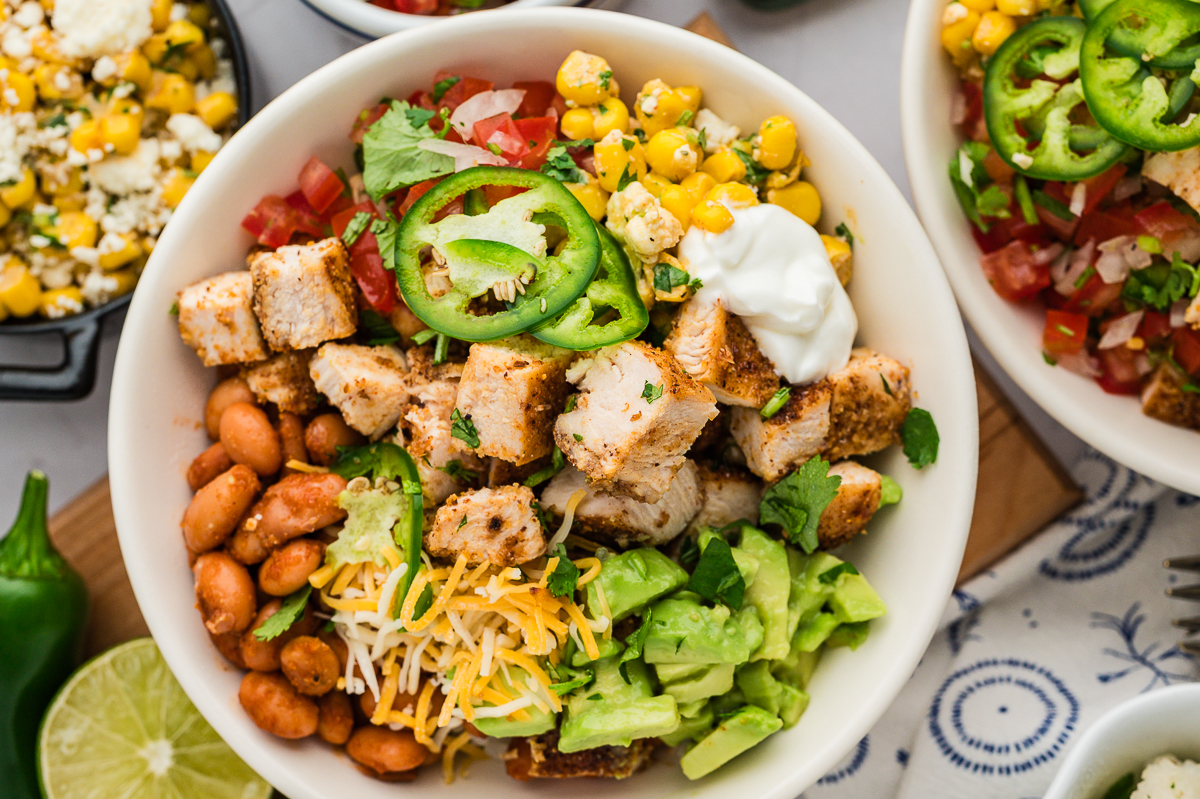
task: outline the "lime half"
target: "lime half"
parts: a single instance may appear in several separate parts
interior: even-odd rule
[[[42,724],[38,746],[41,779],[46,799],[266,799],[272,788],[258,776],[224,743],[187,698],[150,637],[124,643],[89,661],[74,674],[55,697]]]

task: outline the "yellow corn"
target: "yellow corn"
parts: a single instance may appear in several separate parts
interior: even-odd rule
[[[208,27],[211,21],[211,13],[207,3],[195,3],[189,6],[188,11],[187,18],[200,28],[204,29]]]
[[[788,118],[781,116],[773,116],[763,121],[760,126],[758,140],[759,141],[755,158],[763,167],[771,170],[784,169],[791,163],[797,149],[797,135],[794,123]]]
[[[8,319],[10,315],[6,307],[0,302],[0,323]],[[0,16],[0,21],[2,21],[4,17]]]
[[[79,211],[85,209],[87,202],[87,196],[82,192],[54,196],[51,200],[52,204],[61,212]]]
[[[611,131],[615,130],[623,134],[629,132],[629,110],[619,98],[611,97],[601,102],[593,111],[594,118],[593,123],[594,137],[598,139],[604,137]]]
[[[138,245],[135,237],[128,235],[119,236],[122,243],[119,249],[109,250],[105,239],[101,243],[106,247],[100,252],[98,260],[101,268],[107,270],[115,270],[135,260],[142,255],[142,250]]]
[[[230,124],[236,117],[238,108],[237,101],[232,94],[225,92],[215,92],[196,102],[196,113],[208,125],[215,130],[219,130]]]
[[[965,7],[981,14],[995,8],[996,4],[995,0],[957,0]]]
[[[695,171],[699,163],[701,154],[697,146],[689,142],[687,129],[673,127],[659,131],[651,136],[645,148],[647,165],[652,170],[674,181],[680,180]]]
[[[1001,12],[1009,16],[1028,16],[1034,14],[1037,10],[1037,4],[1036,0],[996,0],[996,9]]]
[[[195,47],[189,52],[186,60],[194,64],[199,76],[205,80],[209,80],[214,77],[217,67],[217,59],[211,47],[204,43]]]
[[[189,57],[185,57],[172,62],[170,68],[189,81],[194,83],[199,77],[199,69],[195,61]]]
[[[132,291],[135,287],[139,277],[137,270],[132,267],[111,272],[108,276],[116,280],[118,285],[109,293],[114,297],[121,296]]]
[[[607,61],[601,57],[576,50],[570,53],[560,67],[556,75],[556,88],[570,106],[594,106],[607,99],[619,95],[619,86]]]
[[[127,155],[133,152],[138,145],[141,132],[141,124],[135,115],[116,114],[103,117],[99,122],[99,132],[101,140],[107,145],[111,145],[116,153],[123,155]]]
[[[83,95],[84,89],[81,74],[65,66],[50,64],[43,64],[34,69],[34,78],[38,95],[45,101],[55,101],[65,99],[77,99]]]
[[[694,207],[691,212],[691,222],[704,230],[714,233],[721,233],[728,229],[734,222],[733,216],[727,208],[720,204],[706,199]]]
[[[798,181],[781,188],[768,190],[767,195],[768,202],[782,207],[795,215],[810,225],[815,225],[820,217],[822,208],[820,197],[814,186],[806,181]]]
[[[69,140],[73,149],[85,154],[92,150],[103,150],[103,141],[100,136],[99,120],[89,119],[79,125],[70,135]]]
[[[831,263],[843,286],[847,284],[851,276],[851,259],[852,251],[850,246],[845,240],[824,234],[820,235]]]
[[[182,170],[176,168],[171,171],[163,186],[162,197],[164,203],[171,208],[177,207],[196,179],[190,176]]]
[[[169,43],[165,33],[159,33],[151,36],[142,44],[142,51],[151,64],[157,66],[162,64],[166,58],[169,47]]]
[[[119,115],[131,116],[135,119],[140,127],[144,120],[144,110],[140,104],[135,100],[131,98],[121,98],[113,100],[109,107],[109,114],[114,116]]]
[[[19,113],[32,111],[36,101],[37,93],[33,80],[28,76],[10,69],[8,74],[0,83],[0,111]]]
[[[69,249],[77,247],[94,247],[97,241],[98,233],[98,226],[96,221],[86,213],[78,211],[59,213],[57,221],[51,231],[60,242]]]
[[[702,171],[712,176],[719,183],[741,181],[747,172],[744,162],[729,147],[725,147],[706,158],[701,167]]]
[[[181,47],[188,52],[192,52],[205,42],[205,37],[203,31],[191,21],[186,19],[170,21],[164,33],[169,47]]]
[[[151,20],[153,30],[160,32],[165,31],[171,22],[170,18],[173,0],[151,0]]]
[[[105,85],[114,84],[118,81],[131,82],[138,86],[139,90],[144,93],[149,91],[152,86],[152,68],[149,60],[141,51],[133,50],[128,53],[115,57],[117,72],[115,76],[105,83]]]
[[[590,181],[586,183],[568,183],[564,184],[594,220],[598,222],[605,216],[609,193],[601,187],[599,183],[594,181]]]
[[[690,124],[699,109],[701,98],[700,88],[692,86],[671,88],[663,81],[656,79],[645,84],[634,103],[635,114],[647,136],[652,136],[656,133],[667,128]]]
[[[2,203],[0,203],[0,228],[3,228],[12,219],[12,213],[10,209]]]
[[[595,138],[593,116],[591,110],[587,108],[573,108],[566,111],[561,118],[560,124],[563,135],[569,139],[575,141],[584,139]]]
[[[61,183],[44,175],[41,181],[41,188],[44,193],[57,197],[82,192],[83,188],[82,173],[78,168],[71,170],[67,180]]]
[[[54,319],[71,315],[81,312],[84,307],[83,297],[79,288],[75,286],[69,286],[64,288],[49,290],[42,293],[41,300],[38,310],[43,317]]]
[[[953,4],[948,8],[953,9],[956,5],[963,10],[955,14],[950,14],[948,9],[947,15],[956,17],[956,21],[951,22],[943,27],[941,34],[941,42],[950,55],[954,63],[959,66],[967,64],[976,56],[970,40],[981,19],[980,14],[959,4]]]
[[[998,11],[988,11],[982,14],[980,21],[973,34],[972,41],[975,50],[984,55],[991,55],[1017,29],[1014,19]]]
[[[36,196],[36,181],[34,173],[31,168],[25,168],[20,179],[15,183],[0,189],[0,200],[7,208],[15,210],[29,204]]]
[[[39,281],[30,272],[26,265],[14,257],[10,257],[0,273],[0,302],[13,316],[26,317],[36,312],[40,306],[42,293]]]
[[[710,175],[704,172],[695,172],[683,179],[680,183],[680,187],[684,189],[692,199],[694,204],[702,199],[717,185],[717,181]]]
[[[705,200],[723,205],[730,210],[758,205],[759,201],[753,189],[742,183],[727,182],[715,185],[705,196]]]
[[[606,191],[613,192],[617,191],[623,175],[630,179],[639,180],[647,173],[647,169],[644,149],[639,141],[631,136],[626,135],[612,141],[603,141],[595,145],[593,155],[599,183]]]
[[[653,197],[658,198],[666,187],[673,185],[671,181],[665,177],[654,172],[650,172],[639,181]]]
[[[59,47],[56,39],[48,28],[39,28],[33,32],[30,38],[30,42],[32,53],[36,58],[44,62],[61,65],[80,66],[75,60],[64,55]]]
[[[177,113],[187,113],[193,110],[195,105],[193,84],[183,76],[178,74],[155,71],[153,77],[153,85],[144,105],[149,108],[156,108],[172,114]]]
[[[690,226],[691,214],[698,201],[684,187],[677,185],[669,185],[662,190],[659,200],[663,208],[670,212],[678,220],[685,230]]]
[[[215,156],[215,153],[204,151],[198,151],[192,155],[190,163],[191,170],[198,174],[204,171]]]

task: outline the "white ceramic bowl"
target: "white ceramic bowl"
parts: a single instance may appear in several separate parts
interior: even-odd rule
[[[1200,684],[1180,684],[1136,696],[1116,706],[1100,717],[1077,741],[1045,794],[1043,799],[1102,799],[1105,791],[1120,777],[1131,772],[1139,774],[1147,763],[1163,754],[1171,754],[1182,759],[1200,760],[1200,728],[1196,725],[1200,714]]]
[[[1038,307],[1017,305],[1000,298],[988,283],[979,264],[980,253],[950,184],[946,168],[962,140],[950,119],[950,102],[958,84],[956,73],[940,43],[941,15],[948,0],[911,0],[901,64],[901,120],[906,165],[917,210],[970,325],[1010,377],[1058,422],[1099,451],[1151,478],[1192,494],[1200,494],[1200,435],[1144,416],[1136,397],[1107,395],[1093,380],[1044,363],[1041,344],[1045,313]]]
[[[263,194],[291,192],[301,166],[314,153],[333,165],[351,163],[347,131],[361,107],[423,87],[440,67],[466,70],[505,85],[514,80],[546,78],[575,47],[606,56],[629,97],[649,78],[703,86],[707,105],[748,130],[768,115],[784,113],[796,121],[804,150],[814,164],[807,173],[825,197],[826,229],[845,219],[859,236],[851,293],[861,320],[860,339],[910,364],[920,405],[932,411],[942,438],[939,462],[917,473],[895,447],[874,464],[895,477],[907,493],[901,505],[884,511],[868,535],[848,552],[889,604],[890,613],[875,625],[869,641],[857,651],[835,650],[822,664],[811,686],[812,703],[802,721],[701,783],[688,783],[675,768],[653,767],[630,783],[584,780],[569,787],[575,796],[753,796],[759,799],[791,799],[821,776],[868,731],[906,682],[932,636],[959,567],[973,503],[977,455],[977,413],[968,348],[952,295],[917,220],[882,169],[841,125],[788,82],[733,50],[675,28],[625,15],[576,8],[472,14],[365,45],[301,81],[255,116],[218,154],[183,202],[157,246],[127,317],[112,384],[109,445],[112,498],[124,557],[140,606],[168,663],[197,707],[245,761],[292,799],[391,798],[414,789],[372,781],[319,741],[286,742],[258,730],[237,704],[240,675],[215,652],[193,606],[192,581],[177,524],[191,496],[183,477],[189,461],[208,444],[199,419],[215,377],[182,342],[168,310],[181,287],[217,272],[242,268],[250,239],[238,225]],[[494,762],[474,768],[468,782],[447,787],[431,772],[417,787],[425,799],[449,799],[485,789],[494,799],[560,794],[561,783],[517,784]]]
[[[403,13],[374,6],[365,0],[301,0],[307,5],[326,19],[355,34],[371,39],[438,21],[446,21],[447,17]],[[613,10],[624,4],[624,0],[515,0],[499,10],[506,10],[553,7],[586,7]]]

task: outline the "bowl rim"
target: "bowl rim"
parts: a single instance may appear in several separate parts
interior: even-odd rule
[[[1091,379],[1062,380],[1043,362],[1042,353],[1018,335],[1022,323],[1015,317],[1019,306],[1000,299],[982,278],[977,244],[968,259],[954,236],[969,224],[956,204],[950,205],[943,196],[947,157],[936,156],[928,131],[932,122],[922,112],[921,102],[937,84],[934,75],[942,66],[939,59],[945,55],[937,35],[945,0],[912,0],[905,29],[900,70],[900,112],[904,159],[915,207],[922,223],[937,252],[963,314],[979,339],[1008,375],[1035,403],[1066,429],[1097,450],[1153,480],[1192,494],[1200,494],[1200,468],[1195,467],[1197,453],[1152,451],[1140,435],[1164,426],[1183,436],[1197,436],[1195,432],[1144,416],[1136,397],[1120,397],[1129,414],[1114,415],[1094,400],[1105,394]],[[1002,313],[995,310],[997,299],[1005,305]],[[946,124],[950,124],[947,100]]]
[[[374,6],[363,0],[300,0],[304,5],[327,21],[352,34],[369,40],[428,24],[446,20],[446,18],[392,11]],[[514,0],[503,8],[487,10],[509,11],[517,8],[521,9],[553,7],[572,7],[587,8],[598,0]]]
[[[932,570],[927,580],[945,600],[920,607],[890,659],[895,665],[866,689],[863,704],[829,735],[824,759],[803,758],[785,780],[771,786],[760,799],[791,799],[829,769],[873,727],[908,681],[933,636],[953,588],[970,525],[978,457],[978,428],[975,417],[975,390],[965,332],[958,322],[949,285],[938,271],[931,269],[925,292],[954,321],[938,359],[958,365],[950,374],[962,377],[945,390],[961,410],[943,438],[943,455],[964,465],[944,480],[963,489],[960,496],[948,496],[942,516],[948,538],[940,549],[937,573]],[[619,35],[622,28],[687,46],[697,60],[737,65],[739,72],[806,113],[836,139],[848,158],[857,163],[875,195],[885,195],[889,213],[902,217],[917,264],[937,257],[896,185],[861,143],[840,123],[796,86],[752,59],[725,46],[667,24],[619,13],[577,8],[510,9],[503,14],[466,14],[437,27],[436,36],[459,37],[486,34],[531,23],[571,32],[602,21],[607,33]],[[138,354],[133,334],[125,336],[117,354],[109,416],[109,458],[114,514],[123,551],[134,551],[143,535],[130,476],[137,455],[126,432],[141,424],[133,414]],[[412,28],[362,46],[305,77],[261,110],[227,147],[226,154],[256,149],[252,139],[261,130],[267,134],[313,92],[327,92],[337,76],[388,58],[432,34]],[[131,568],[130,579],[151,631],[164,635],[159,646],[188,695],[201,695],[208,669],[188,662],[183,647],[169,632],[179,622],[155,598],[151,572]],[[209,723],[267,780],[295,796],[311,795],[311,790],[287,770],[283,760],[240,733],[227,709],[204,707]],[[157,317],[148,296],[134,299],[127,333]],[[161,257],[148,266],[153,280],[165,280],[169,268]],[[200,200],[190,196],[180,208],[189,209]],[[160,241],[160,252],[170,248]]]

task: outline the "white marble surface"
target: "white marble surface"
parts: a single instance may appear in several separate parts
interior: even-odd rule
[[[872,152],[908,196],[908,188],[900,141],[898,69],[907,4],[902,0],[807,0],[789,11],[766,13],[749,11],[736,0],[629,0],[624,11],[682,26],[702,10],[708,10],[741,50],[795,83],[828,109]],[[106,472],[106,436],[109,380],[120,329],[119,317],[106,323],[97,386],[90,398],[74,403],[0,403],[0,531],[14,515],[22,477],[27,468],[45,469],[52,481],[51,506],[59,507]],[[250,55],[255,103],[259,107],[313,70],[362,43],[360,39],[335,27],[295,0],[230,0]],[[1033,405],[974,343],[976,352],[1055,453],[1069,463],[1083,445]],[[54,340],[0,340],[0,363],[54,362],[59,356]]]

